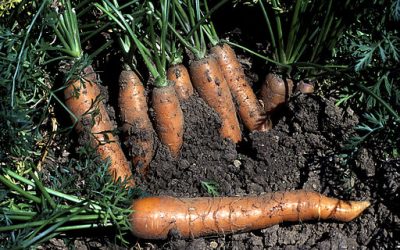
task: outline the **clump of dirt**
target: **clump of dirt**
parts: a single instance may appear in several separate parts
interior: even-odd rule
[[[269,133],[255,132],[245,137],[239,145],[220,139],[218,131],[220,123],[217,115],[196,94],[189,101],[182,103],[185,119],[184,143],[180,159],[173,160],[164,146],[158,144],[157,152],[151,164],[148,177],[137,181],[145,192],[156,195],[171,195],[179,197],[187,197],[210,196],[201,186],[201,181],[215,181],[218,185],[220,195],[248,195],[266,192],[300,189],[313,190],[336,198],[361,200],[368,199],[376,203],[359,218],[349,223],[324,222],[286,223],[253,232],[186,240],[177,238],[173,238],[163,242],[137,241],[141,247],[150,244],[155,248],[172,249],[211,249],[218,248],[253,249],[302,247],[323,249],[332,248],[347,248],[394,247],[398,242],[394,240],[399,215],[393,213],[396,205],[385,204],[375,200],[379,195],[376,190],[389,190],[393,201],[398,201],[398,186],[395,177],[390,176],[391,167],[385,167],[386,172],[378,171],[372,156],[366,152],[358,157],[363,160],[346,167],[339,156],[342,152],[342,143],[355,131],[351,130],[358,121],[351,110],[343,110],[335,106],[333,100],[313,95],[296,95],[276,119],[274,128]],[[390,178],[390,182],[383,184],[378,179]]]

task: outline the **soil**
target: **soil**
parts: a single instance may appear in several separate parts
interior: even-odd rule
[[[285,106],[281,107],[273,117],[274,125],[272,131],[248,133],[242,126],[243,141],[236,145],[231,142],[220,138],[218,130],[221,124],[217,114],[196,94],[181,104],[185,120],[184,144],[179,159],[173,159],[166,148],[157,140],[155,155],[151,163],[149,172],[146,178],[137,176],[136,182],[146,195],[169,195],[179,197],[198,197],[211,196],[201,184],[206,181],[217,183],[219,196],[233,196],[256,195],[267,192],[295,190],[300,189],[316,191],[331,197],[355,200],[370,200],[373,204],[359,218],[347,223],[340,223],[332,221],[317,221],[279,224],[265,229],[244,233],[221,235],[192,239],[181,239],[178,234],[171,234],[170,238],[164,241],[153,241],[131,238],[132,249],[395,249],[400,246],[400,188],[399,159],[384,160],[379,151],[367,145],[353,152],[345,151],[342,144],[354,133],[354,127],[359,121],[352,109],[343,110],[335,105],[335,99],[328,99],[315,95],[295,94]],[[71,244],[79,249],[104,249],[117,248],[110,238],[97,238],[96,233],[84,238],[72,238]],[[43,249],[66,249],[60,240],[54,239]],[[83,188],[84,180],[80,177],[74,180]],[[114,120],[119,114],[112,111],[112,99],[110,109]],[[102,92],[110,92],[108,86]]]
[[[278,249],[360,249],[379,248],[394,249],[400,242],[395,238],[399,236],[399,190],[400,176],[397,171],[400,161],[377,162],[374,158],[373,153],[367,149],[360,150],[354,163],[345,165],[339,155],[343,154],[342,143],[353,133],[352,129],[358,120],[351,110],[342,110],[334,105],[334,100],[324,98],[314,95],[300,95],[294,96],[287,106],[282,108],[272,131],[266,133],[256,132],[246,135],[239,145],[220,139],[218,129],[220,123],[217,115],[196,95],[181,105],[185,115],[184,143],[179,160],[173,160],[166,149],[158,143],[157,152],[151,164],[148,177],[137,181],[145,192],[155,195],[170,195],[180,197],[210,196],[200,183],[204,181],[215,181],[218,185],[219,195],[254,195],[266,192],[301,189],[312,190],[337,198],[359,200],[371,200],[373,205],[358,218],[350,223],[339,223],[331,221],[287,223],[252,232],[195,239],[183,239],[172,237],[165,241],[152,241],[138,240],[136,246],[152,249],[263,249],[267,248]]]
[[[215,112],[207,106],[197,94],[181,104],[184,113],[185,123],[184,142],[179,159],[173,159],[164,146],[157,142],[155,155],[146,178],[137,177],[136,181],[144,192],[150,195],[169,195],[179,197],[188,197],[211,196],[202,186],[202,182],[209,181],[217,183],[219,196],[259,195],[266,192],[283,191],[302,189],[316,191],[331,197],[355,200],[370,200],[373,204],[359,218],[347,223],[339,223],[332,221],[324,221],[285,223],[252,232],[191,239],[182,239],[174,235],[164,241],[153,241],[133,239],[131,246],[135,249],[396,249],[400,248],[400,159],[384,159],[381,152],[367,145],[353,152],[343,150],[343,145],[349,137],[355,133],[353,128],[358,122],[358,118],[351,109],[343,110],[335,105],[335,99],[328,99],[315,95],[296,94],[286,106],[282,107],[273,117],[274,126],[272,130],[266,133],[257,132],[249,133],[242,127],[243,139],[238,145],[221,139],[218,132],[220,121]],[[239,30],[246,30],[257,25],[261,16],[255,16],[250,23],[238,27],[218,25],[224,30],[230,31],[229,36],[242,45],[253,44],[264,39],[262,34],[244,35]],[[253,89],[259,89],[261,77],[256,73],[265,71],[265,62],[253,61],[249,55],[239,54],[239,58],[245,67],[246,74],[255,84]],[[76,239],[75,247],[81,249],[108,249],[114,246],[107,240],[95,240],[89,243],[84,240]],[[110,105],[116,107],[115,102],[112,98],[118,90],[110,84],[103,92],[108,92]],[[107,83],[117,82],[117,77],[105,74],[100,77]],[[104,68],[112,67],[119,71],[119,63],[108,63]],[[112,112],[113,119],[119,115]],[[227,16],[236,16],[234,12]]]

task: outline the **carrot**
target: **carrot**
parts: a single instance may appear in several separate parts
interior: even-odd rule
[[[129,147],[133,165],[138,167],[140,173],[145,174],[147,173],[150,163],[154,155],[154,133],[151,121],[148,115],[148,107],[145,93],[145,89],[141,81],[135,72],[131,70],[123,70],[120,75],[119,82],[120,91],[119,92],[118,103],[121,119],[123,123],[122,128],[125,138],[124,143]]]
[[[176,64],[169,67],[167,73],[167,79],[174,82],[174,87],[177,95],[180,100],[186,100],[191,96],[193,95],[193,87],[191,82],[189,73],[186,67],[182,64]]]
[[[190,66],[190,72],[193,84],[200,96],[204,99],[207,104],[217,112],[221,120],[222,124],[220,131],[221,137],[232,140],[235,143],[241,141],[241,133],[239,124],[231,94],[227,83],[214,56],[210,55],[200,59],[193,61]]]
[[[153,90],[152,100],[153,108],[155,113],[157,129],[158,134],[161,142],[169,148],[171,154],[174,158],[178,157],[180,149],[183,143],[183,133],[184,121],[182,109],[181,109],[178,97],[173,86],[171,85],[156,87]]]
[[[240,117],[241,117],[245,126],[251,131],[257,130],[260,131],[267,131],[271,128],[271,124],[257,98],[247,80],[242,67],[238,60],[234,51],[229,45],[224,43],[225,44],[213,46],[211,49],[211,53],[215,55],[235,101],[236,102]]]
[[[157,197],[147,197],[134,201],[131,207],[133,212],[130,216],[133,234],[138,238],[151,239],[166,239],[171,231],[179,233],[181,237],[188,238],[210,235],[243,232],[265,228],[286,221],[293,222],[320,219],[330,219],[347,222],[357,217],[371,204],[367,201],[344,201],[324,196],[318,193],[299,190],[300,191],[270,193],[259,196],[245,197],[186,198],[177,198],[165,196]]]
[[[96,148],[102,160],[110,159],[109,171],[114,181],[127,179],[127,186],[134,186],[134,183],[128,161],[126,159],[122,150],[117,136],[112,133],[114,126],[110,119],[105,106],[100,96],[100,90],[93,77],[95,74],[90,66],[88,66],[83,71],[90,76],[86,79],[76,80],[70,82],[64,91],[66,105],[73,114],[79,119],[75,129],[80,133],[90,132],[91,136],[91,145]]]
[[[291,79],[286,79],[284,80],[276,74],[270,72],[266,77],[265,81],[261,88],[261,92],[260,94],[262,99],[264,103],[264,109],[266,112],[270,112],[280,105],[284,103],[288,100],[292,93],[293,83]]]

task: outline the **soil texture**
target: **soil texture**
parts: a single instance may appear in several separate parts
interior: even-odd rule
[[[236,145],[219,137],[218,130],[220,123],[217,115],[196,95],[182,104],[185,120],[184,143],[179,160],[173,160],[164,146],[159,143],[147,177],[136,181],[145,192],[152,195],[168,195],[180,197],[210,196],[202,186],[203,181],[212,181],[218,184],[219,196],[255,195],[267,192],[301,189],[317,191],[328,196],[344,199],[372,201],[373,205],[354,221],[347,223],[341,223],[326,221],[287,223],[252,232],[194,239],[182,239],[173,236],[166,241],[152,241],[138,240],[137,246],[152,249],[321,249],[392,249],[398,246],[399,226],[399,186],[398,161],[379,162],[371,149],[365,148],[357,153],[355,162],[344,164],[342,145],[351,134],[358,120],[351,110],[343,110],[335,106],[334,100],[324,98],[314,95],[305,95],[301,94],[293,97],[287,106],[283,107],[275,118],[274,128],[269,132],[256,132],[245,135],[242,142]]]

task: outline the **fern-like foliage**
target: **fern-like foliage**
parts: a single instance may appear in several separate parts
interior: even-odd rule
[[[392,10],[391,15],[394,17],[392,18],[396,21],[399,21],[400,19],[400,0],[395,0],[394,2],[393,0],[392,6]]]
[[[357,59],[355,67],[355,70],[358,71],[365,69],[371,66],[373,60],[378,61],[385,63],[390,59],[392,59],[397,63],[400,59],[400,38],[392,32],[384,33],[382,39],[376,41],[372,41],[370,36],[366,34],[360,32],[360,41],[354,41],[351,48],[354,51],[352,55]]]

